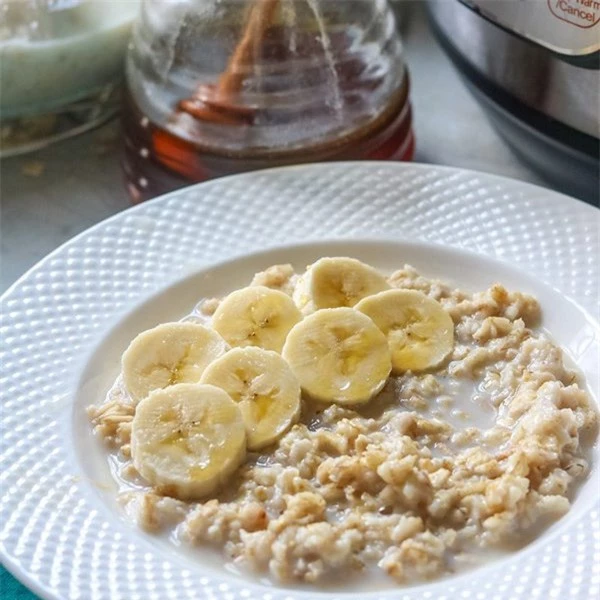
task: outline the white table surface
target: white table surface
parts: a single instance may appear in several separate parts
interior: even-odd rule
[[[28,155],[3,160],[0,166],[0,196],[1,208],[0,291],[4,290],[42,257],[75,235],[101,220],[130,206],[125,189],[120,164],[119,124],[114,121],[97,130]],[[413,104],[417,144],[416,161],[469,168],[508,176],[542,185],[544,181],[518,160],[504,144],[488,122],[482,110],[472,97],[431,34],[420,1],[406,2],[407,18],[402,28],[412,81],[411,99]],[[31,167],[44,169],[38,176],[31,173]]]

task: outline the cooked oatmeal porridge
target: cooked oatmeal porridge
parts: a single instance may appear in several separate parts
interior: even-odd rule
[[[472,294],[429,279],[407,265],[386,278],[367,265],[357,276],[349,259],[323,259],[334,263],[310,267],[300,275],[289,265],[277,265],[255,275],[249,286],[225,298],[204,299],[183,322],[204,330],[198,339],[203,351],[190,363],[189,344],[175,366],[151,349],[149,336],[138,349],[134,340],[123,359],[123,371],[102,404],[88,409],[96,433],[107,445],[120,473],[119,501],[127,515],[146,531],[167,531],[189,545],[215,547],[242,570],[268,574],[274,581],[324,584],[333,577],[377,569],[403,584],[436,578],[476,563],[481,552],[518,547],[569,510],[573,487],[588,473],[585,451],[597,430],[597,412],[575,373],[565,366],[561,350],[537,327],[541,310],[536,298],[497,285]],[[214,441],[203,463],[165,477],[160,469],[204,451],[207,437]],[[238,394],[230,375],[244,369],[243,384],[255,385],[252,396]],[[185,424],[172,390],[183,398],[196,393]],[[269,292],[274,312],[262,314],[254,308]],[[253,331],[241,317],[252,296]],[[148,353],[162,371],[148,380]],[[278,384],[260,388],[265,373],[279,377]],[[213,403],[204,413],[200,387]],[[334,332],[346,345],[325,338],[325,331]],[[165,452],[159,465],[153,452],[159,447]],[[202,419],[208,419],[201,434],[195,429]],[[331,348],[336,347],[336,362],[329,362]],[[192,471],[203,473],[191,483]]]

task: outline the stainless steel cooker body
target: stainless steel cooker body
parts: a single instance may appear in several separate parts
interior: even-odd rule
[[[492,118],[499,131],[517,152],[534,167],[541,171],[560,188],[597,203],[600,126],[600,1],[578,0],[429,0],[428,7],[434,28],[442,44]]]

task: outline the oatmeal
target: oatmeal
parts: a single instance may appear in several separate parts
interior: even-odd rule
[[[391,351],[392,375],[388,370],[350,396],[323,393],[320,402],[307,395],[304,382],[299,407],[291,402],[282,410],[277,435],[261,435],[253,428],[255,443],[224,483],[199,500],[180,500],[172,489],[160,489],[143,481],[132,459],[132,430],[137,400],[132,399],[120,377],[103,403],[89,411],[95,430],[119,460],[124,487],[120,499],[126,513],[147,531],[172,530],[185,544],[215,547],[242,569],[269,574],[274,581],[320,583],[376,567],[401,584],[425,580],[451,573],[483,551],[516,546],[526,532],[557,519],[569,510],[572,486],[586,474],[585,445],[597,428],[597,412],[573,372],[564,366],[561,351],[545,334],[535,329],[541,314],[536,299],[497,285],[473,295],[426,278],[408,265],[392,274],[384,284],[371,274],[378,295],[395,298],[395,291],[418,293],[438,302],[450,323],[450,331],[442,331],[444,319],[436,321],[436,347],[419,347],[426,355],[425,367],[403,369],[408,355]],[[300,278],[289,265],[276,266],[255,275],[250,285],[284,294],[295,301],[303,316],[285,304],[291,327],[296,328],[333,296],[331,291],[307,299],[306,276]],[[222,303],[213,297],[200,304],[195,316],[208,324]],[[362,301],[351,289],[335,305],[359,313]],[[212,355],[202,354],[202,361],[224,361],[229,353],[216,344]],[[253,331],[253,335],[280,353],[282,340]],[[389,338],[399,335],[373,316],[373,320]],[[244,422],[258,417],[255,408],[244,414]],[[429,330],[420,328],[415,335],[421,342]],[[283,358],[294,354],[283,348]],[[226,390],[235,400],[235,390]]]

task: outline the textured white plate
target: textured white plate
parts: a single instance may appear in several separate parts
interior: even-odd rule
[[[227,276],[238,286],[244,262],[198,274],[205,266],[267,247],[333,238],[396,239],[400,245],[351,242],[338,246],[383,266],[393,264],[396,250],[433,276],[448,271],[457,261],[467,264],[466,287],[497,278],[549,297],[545,323],[588,372],[590,385],[596,388],[599,303],[600,211],[561,195],[518,182],[477,173],[428,166],[373,163],[345,163],[281,169],[228,178],[187,189],[137,207],[104,222],[66,244],[35,267],[2,297],[0,462],[0,552],[4,565],[44,598],[95,600],[241,599],[286,600],[317,598],[317,593],[263,586],[193,561],[176,550],[136,531],[120,518],[102,485],[103,463],[95,452],[82,413],[114,373],[121,344],[134,329],[186,311],[187,300],[223,285]],[[490,600],[592,598],[600,585],[599,460],[570,513],[525,550],[478,570],[437,583],[374,593],[360,597],[445,600],[467,598]],[[331,246],[281,250],[282,259],[302,260]],[[410,242],[417,239],[476,251],[480,259]],[[248,268],[273,261],[273,254],[243,259]],[[455,268],[450,279],[460,280],[460,272]],[[351,592],[326,596],[350,598]],[[484,257],[500,258],[502,266]]]

